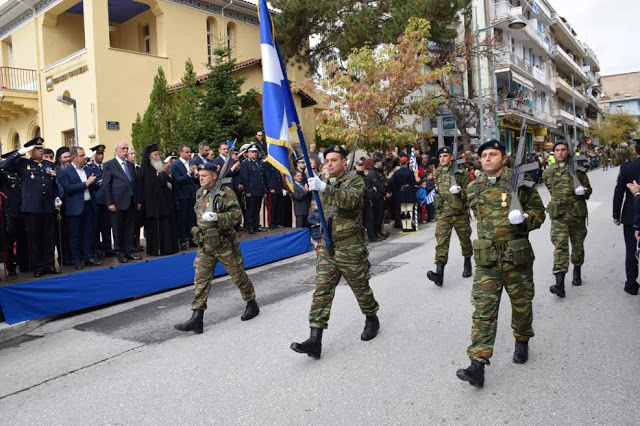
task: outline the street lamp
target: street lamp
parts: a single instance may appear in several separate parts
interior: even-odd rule
[[[74,146],[78,147],[79,145],[78,135],[77,114],[77,109],[76,100],[67,96],[63,95],[56,97],[58,101],[64,104],[73,106],[74,122]]]
[[[502,23],[509,22],[508,26],[512,29],[519,30],[523,29],[527,25],[526,21],[516,17],[511,18],[497,22],[490,26],[481,29],[478,27],[477,12],[477,8],[474,6],[475,34],[477,68],[478,92],[479,128],[480,126],[480,139],[479,144],[484,143],[485,135],[484,126],[482,86],[482,80],[480,54],[480,42],[479,38],[480,32],[484,32],[489,30]]]

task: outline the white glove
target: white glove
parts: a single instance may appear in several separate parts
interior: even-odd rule
[[[510,211],[508,217],[510,223],[514,225],[517,225],[523,223],[528,216],[529,215],[525,213],[523,214],[520,210],[517,209]]]
[[[575,188],[575,194],[579,196],[581,196],[585,194],[585,188],[582,186],[577,186],[579,187]]]
[[[458,194],[460,191],[461,187],[456,185],[454,185],[449,188],[451,194]]]
[[[56,208],[62,206],[63,202],[62,201],[59,197],[56,197],[54,201],[54,205]]]
[[[308,180],[308,184],[309,190],[314,191],[318,191],[322,192],[325,191],[327,184],[320,179],[320,178],[315,175],[313,177],[309,177]]]
[[[24,148],[20,148],[18,151],[19,155],[22,156],[26,154],[35,148],[34,146],[29,146],[31,147]]]
[[[214,212],[205,212],[204,214],[203,212],[202,218],[203,220],[208,222],[217,221],[218,219],[218,214]]]

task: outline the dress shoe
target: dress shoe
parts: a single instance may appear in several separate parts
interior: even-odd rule
[[[316,359],[320,359],[321,355],[323,329],[317,328],[310,328],[310,337],[305,341],[301,343],[297,343],[295,342],[290,345],[290,348],[296,352],[301,353],[306,353],[310,357]]]
[[[47,272],[46,273],[43,269],[39,269],[34,272],[34,277],[38,278],[46,274]]]
[[[118,257],[117,259],[119,263],[123,264],[128,263],[128,259],[125,257]]]
[[[103,264],[103,262],[94,258],[90,258],[84,261],[84,262],[86,266],[102,266]]]
[[[382,239],[385,240],[389,237],[388,236],[387,234],[377,233],[376,236],[377,237]]]
[[[260,228],[257,228],[256,232],[268,232],[268,229],[263,227],[258,227]]]
[[[187,250],[187,246],[186,242],[181,242],[180,245],[180,250],[184,251]]]
[[[43,270],[45,274],[59,274],[62,272],[54,267],[47,267],[43,269]]]
[[[131,253],[126,255],[126,258],[130,260],[139,260],[143,259],[139,256]]]
[[[204,310],[193,310],[192,316],[189,320],[184,323],[176,324],[174,328],[180,331],[192,331],[196,334],[203,334],[203,318]]]
[[[246,309],[241,318],[242,321],[246,321],[251,319],[255,317],[259,314],[260,311],[257,303],[254,298],[254,300],[247,301]]]
[[[525,342],[521,341],[515,341],[515,348],[513,356],[513,362],[519,364],[523,364],[527,362],[528,358],[528,341]]]
[[[78,270],[82,270],[84,267],[82,263],[77,263],[75,264],[74,265],[74,269]]]
[[[367,315],[366,317],[365,326],[363,331],[361,335],[361,341],[367,341],[371,340],[376,337],[380,328],[380,324],[377,315]]]
[[[470,385],[475,387],[482,388],[484,384],[484,372],[485,368],[484,364],[474,360],[469,367],[465,369],[461,369],[457,370],[456,374],[459,379],[465,381],[469,382]]]

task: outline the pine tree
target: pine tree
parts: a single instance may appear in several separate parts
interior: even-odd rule
[[[185,144],[194,147],[199,143],[202,138],[202,123],[199,118],[203,96],[197,87],[196,75],[192,61],[188,59],[185,64],[185,72],[182,78],[182,88],[176,93],[171,95],[175,97],[176,118],[174,123],[175,141],[175,146],[170,146],[170,151],[177,152],[179,145]]]

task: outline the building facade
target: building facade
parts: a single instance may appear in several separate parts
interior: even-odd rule
[[[212,49],[220,43],[225,43],[230,47],[237,62],[236,72],[246,78],[243,90],[253,88],[262,92],[262,78],[259,27],[256,5],[242,0],[82,0],[9,0],[0,5],[0,143],[4,153],[40,134],[45,140],[45,146],[54,149],[75,144],[73,107],[58,100],[61,95],[75,99],[77,111],[78,144],[84,148],[100,143],[105,144],[109,153],[113,152],[114,142],[121,140],[130,141],[132,126],[138,113],[142,115],[148,104],[154,78],[159,67],[163,68],[170,88],[175,89],[183,74],[186,61],[190,58],[200,79],[206,78],[207,64],[211,61]],[[306,137],[313,141],[315,125],[315,101],[308,95],[299,92],[294,98]],[[290,81],[304,80],[304,71],[297,66],[288,68]],[[194,145],[200,141],[184,141]]]
[[[601,76],[602,87],[602,91],[600,99],[600,104],[603,110],[612,113],[625,112],[634,116],[635,118],[640,120],[640,72],[632,72],[606,76]]]

